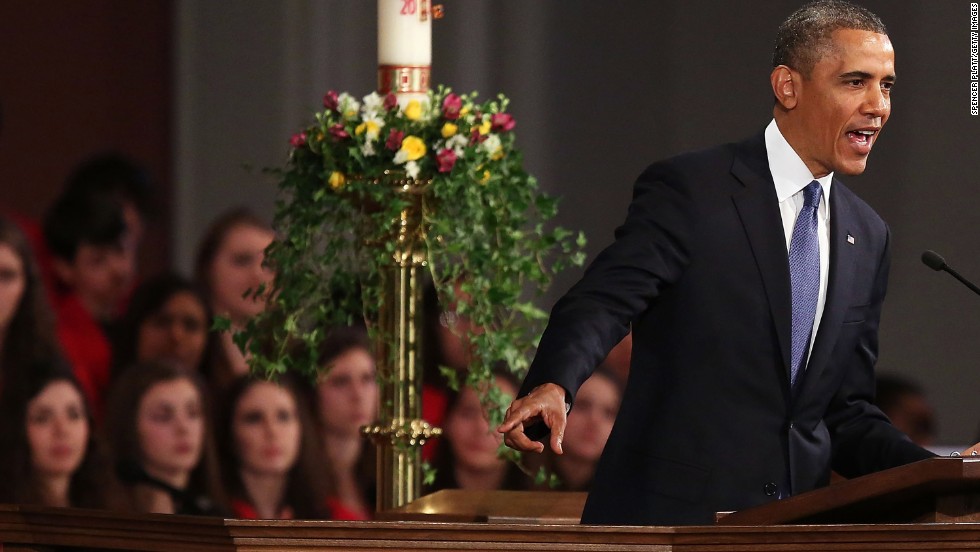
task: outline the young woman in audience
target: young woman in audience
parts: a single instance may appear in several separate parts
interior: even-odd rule
[[[5,388],[0,399],[0,502],[51,506],[120,509],[122,503],[106,460],[93,436],[91,414],[86,404],[83,392],[69,368],[64,364],[36,363],[20,389]]]
[[[462,387],[459,392],[450,396],[449,405],[443,427],[442,442],[438,450],[435,464],[436,476],[431,491],[456,488],[470,490],[517,490],[527,488],[529,480],[516,464],[498,456],[497,451],[502,441],[502,436],[491,428],[481,405],[478,394],[472,388]],[[499,370],[496,377],[496,383],[503,393],[514,397],[519,389],[514,375]]]
[[[219,435],[225,485],[230,497],[233,515],[247,519],[328,519],[332,516],[327,501],[329,494],[325,477],[327,470],[306,399],[293,380],[285,376],[277,383],[244,376],[230,384],[222,411],[223,418]]]
[[[548,448],[540,455],[532,455],[535,461],[528,462],[532,466],[544,465],[545,469],[557,476],[559,483],[555,490],[578,491],[588,491],[599,459],[613,426],[618,410],[624,383],[619,380],[617,373],[601,366],[581,386],[576,396],[574,405],[567,417],[567,423],[564,435],[562,455],[556,455]]]
[[[54,332],[53,317],[48,305],[39,272],[26,238],[12,222],[0,217],[0,388],[20,384],[16,382],[36,363],[60,359],[59,348]]]
[[[113,377],[117,378],[123,370],[137,363],[154,362],[168,362],[187,370],[209,376],[215,352],[217,335],[209,331],[211,320],[210,310],[204,295],[193,283],[178,275],[167,273],[147,280],[136,289],[114,338],[114,364]]]
[[[376,469],[374,447],[361,433],[360,428],[376,420],[378,404],[378,388],[375,363],[366,331],[361,328],[341,328],[333,331],[322,344],[320,354],[321,365],[330,369],[317,383],[317,403],[325,453],[331,468],[329,482],[333,492],[330,501],[334,519],[357,520],[370,519],[374,500]]]
[[[423,319],[425,339],[423,343],[423,393],[422,418],[437,427],[442,427],[452,392],[443,373],[444,368],[464,374],[470,363],[471,356],[468,333],[474,328],[468,318],[457,313],[456,305],[441,305],[434,283],[430,282],[424,290],[423,301]],[[438,454],[442,440],[435,439],[427,442],[423,447],[422,456],[425,461],[433,461]]]
[[[242,209],[232,211],[218,218],[212,225],[199,246],[195,266],[195,277],[208,295],[209,302],[214,314],[229,318],[233,329],[242,328],[250,318],[262,311],[265,306],[264,296],[255,297],[254,293],[263,285],[271,284],[274,274],[264,263],[264,250],[273,241],[274,235],[270,227],[257,216],[246,210]],[[236,377],[248,373],[247,361],[234,343],[230,332],[222,332],[219,339],[219,352],[212,380],[217,389],[223,388]]]
[[[111,390],[106,430],[117,472],[138,511],[144,512],[210,515],[221,515],[227,511],[218,473],[218,464],[209,423],[209,410],[202,381],[198,374],[192,373],[175,366],[161,363],[144,363],[125,370]]]

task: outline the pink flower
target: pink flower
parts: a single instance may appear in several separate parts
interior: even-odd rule
[[[294,148],[301,148],[306,144],[307,136],[305,132],[301,132],[293,135],[290,139],[290,145]]]
[[[447,148],[439,151],[436,156],[439,165],[438,170],[441,173],[449,173],[453,168],[457,159],[456,153],[452,150]]]
[[[491,115],[491,119],[492,129],[499,132],[502,131],[509,131],[513,129],[516,123],[511,115],[507,113],[498,113]]]
[[[446,96],[443,102],[442,109],[443,117],[448,120],[455,120],[459,118],[462,107],[462,102],[460,97],[455,94],[451,93]]]
[[[386,144],[386,148],[392,151],[398,151],[401,147],[402,142],[405,135],[405,133],[396,129],[392,129],[387,139]]]
[[[396,108],[398,104],[397,103],[397,96],[393,93],[389,92],[386,96],[384,100],[383,106],[386,111],[390,111]]]
[[[325,108],[333,111],[337,111],[338,107],[338,92],[331,90],[323,97],[323,104]]]
[[[341,123],[336,123],[330,127],[328,131],[335,141],[340,141],[349,138],[350,136]]]
[[[480,133],[479,128],[475,127],[471,131],[470,142],[472,144],[478,144],[483,142],[487,139],[487,135]]]

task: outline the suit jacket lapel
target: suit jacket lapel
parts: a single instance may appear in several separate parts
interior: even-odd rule
[[[768,164],[763,133],[738,145],[731,172],[745,187],[731,197],[736,208],[744,228],[763,282],[784,362],[786,383],[788,388],[790,369],[791,288],[785,239],[775,189]]]
[[[830,269],[827,296],[821,321],[813,349],[802,384],[817,379],[826,366],[840,331],[842,322],[848,306],[848,293],[851,288],[854,264],[853,259],[857,249],[853,241],[848,241],[853,223],[853,213],[843,194],[839,192],[840,183],[835,181],[831,189],[830,246]],[[851,239],[861,239],[861,235]]]

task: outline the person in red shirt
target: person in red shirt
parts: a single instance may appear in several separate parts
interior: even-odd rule
[[[218,444],[223,463],[222,472],[233,516],[246,519],[330,519],[332,515],[327,500],[329,493],[325,476],[327,472],[305,395],[292,379],[282,375],[278,383],[244,376],[231,383],[219,414],[221,419],[217,427]]]
[[[76,167],[65,183],[63,191],[46,212],[43,223],[45,250],[40,263],[50,271],[50,297],[56,314],[58,338],[85,392],[97,421],[101,420],[105,388],[108,384],[112,353],[106,331],[123,310],[135,282],[139,246],[150,211],[152,188],[145,170],[123,155],[110,153],[91,157]]]
[[[97,420],[101,419],[105,391],[110,380],[111,348],[105,331],[131,287],[135,272],[135,256],[124,247],[126,228],[121,205],[105,196],[80,194],[65,194],[58,198],[46,214],[43,227],[45,239],[52,256],[52,267],[56,276],[51,298],[57,320],[57,336],[79,382],[83,388]]]
[[[320,364],[330,370],[320,377],[316,386],[316,403],[326,458],[331,469],[328,475],[333,490],[329,500],[334,519],[366,520],[372,517],[376,488],[376,460],[375,447],[361,432],[361,428],[374,422],[377,417],[379,393],[375,361],[366,330],[360,327],[334,329],[320,347]]]

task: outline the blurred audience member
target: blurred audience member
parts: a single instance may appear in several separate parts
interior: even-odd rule
[[[15,225],[4,218],[0,218],[0,389],[10,385],[22,385],[21,378],[34,364],[61,357],[54,333],[53,322],[37,267],[26,238]]]
[[[196,372],[208,377],[215,352],[217,335],[209,331],[211,316],[210,310],[204,295],[193,283],[178,275],[167,273],[147,280],[136,289],[115,333],[113,354],[114,358],[114,378],[123,370],[135,364],[153,361],[160,361],[176,365],[184,370]]]
[[[471,323],[467,317],[458,313],[455,305],[444,306],[440,302],[435,285],[431,281],[425,288],[423,298],[424,327],[423,358],[423,393],[422,418],[434,426],[443,427],[450,396],[453,392],[447,384],[447,379],[443,372],[447,370],[464,376],[471,360],[471,354],[468,342],[468,333],[472,330]],[[422,455],[424,460],[431,461],[435,459],[441,446],[441,439],[427,441],[423,448]]]
[[[195,277],[208,295],[209,302],[214,314],[230,318],[233,330],[242,329],[248,320],[263,310],[265,306],[264,296],[256,298],[253,294],[262,286],[271,284],[274,274],[264,263],[264,251],[273,240],[274,234],[266,223],[247,210],[239,209],[227,213],[216,220],[207,232],[198,249],[195,265]],[[213,382],[218,390],[236,377],[248,373],[247,361],[234,343],[230,332],[222,332],[219,338],[219,352],[217,356]]]
[[[558,490],[575,491],[588,491],[598,462],[614,423],[618,410],[624,384],[615,372],[605,367],[599,367],[582,385],[571,410],[568,415],[563,444],[563,455],[556,455],[548,448],[543,455],[532,455],[550,472],[556,475],[559,481]]]
[[[934,411],[926,396],[925,392],[921,386],[915,382],[902,376],[886,374],[879,374],[876,379],[876,396],[875,403],[891,421],[894,426],[909,436],[912,441],[925,448],[934,444],[938,428]]]
[[[35,365],[22,390],[12,391],[6,387],[0,399],[0,472],[0,502],[66,507],[106,508],[119,509],[122,504],[106,461],[93,436],[91,416],[81,389],[66,366],[51,363]]]
[[[235,517],[250,519],[327,519],[331,517],[327,499],[330,494],[324,477],[329,468],[324,465],[322,450],[304,397],[290,378],[282,377],[278,384],[245,376],[231,383],[221,412],[223,419],[219,429],[219,445],[223,460],[223,475]]]
[[[76,168],[66,183],[64,195],[77,197],[94,196],[108,198],[118,204],[121,209],[125,227],[122,243],[124,253],[132,258],[129,262],[135,267],[138,259],[139,246],[145,233],[147,222],[152,214],[152,185],[146,171],[134,161],[119,153],[106,153],[91,157]]]
[[[143,512],[209,515],[223,515],[227,510],[221,486],[205,391],[200,377],[174,366],[161,363],[145,363],[126,370],[114,385],[111,393],[105,429],[112,451],[117,472],[138,511]]]
[[[124,244],[126,227],[121,207],[116,201],[100,195],[62,194],[45,214],[44,233],[57,279],[53,294],[59,340],[89,401],[96,418],[100,420],[105,390],[108,384],[111,361],[111,350],[105,329],[113,319],[122,301],[128,294],[135,272],[134,257],[126,251]]]
[[[435,466],[436,476],[430,492],[445,489],[488,490],[517,490],[527,488],[529,480],[516,464],[497,455],[502,441],[502,436],[491,428],[477,393],[472,388],[463,386],[459,392],[451,395],[443,429],[442,443],[438,450]],[[512,397],[516,396],[518,385],[516,379],[508,373],[500,372],[494,381],[503,393]]]
[[[320,354],[320,364],[329,370],[317,383],[317,402],[325,452],[331,468],[329,486],[333,489],[331,507],[334,519],[357,520],[370,519],[375,488],[375,455],[371,443],[361,434],[360,429],[376,420],[379,393],[374,359],[366,332],[363,328],[342,328],[333,331],[322,344]]]

